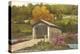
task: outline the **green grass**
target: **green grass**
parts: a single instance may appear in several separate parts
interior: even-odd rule
[[[24,38],[28,36],[31,36],[32,34],[32,29],[31,25],[25,24],[18,24],[14,23],[16,24],[12,24],[12,28],[10,29],[12,29],[11,34],[12,34],[12,38],[15,38],[13,39],[18,38]]]

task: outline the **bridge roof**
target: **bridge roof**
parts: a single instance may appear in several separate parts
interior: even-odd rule
[[[49,26],[58,28],[60,27],[50,22],[46,21],[42,19],[40,21],[32,25],[34,27],[36,25],[40,23],[43,23]]]

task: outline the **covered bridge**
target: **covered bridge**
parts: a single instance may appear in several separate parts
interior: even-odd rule
[[[44,38],[44,37],[48,38],[48,41],[52,36],[56,36],[56,34],[60,35],[62,33],[58,26],[54,24],[47,21],[41,19],[40,21],[34,24],[33,25],[33,29],[32,27],[33,31],[32,29],[33,39],[38,38],[36,39],[40,38]]]

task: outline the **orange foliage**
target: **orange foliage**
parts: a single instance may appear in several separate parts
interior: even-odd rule
[[[43,19],[47,21],[51,21],[53,17],[53,14],[50,13],[46,6],[38,6],[34,7],[34,9],[32,11],[32,19],[35,20],[40,21],[38,20]]]

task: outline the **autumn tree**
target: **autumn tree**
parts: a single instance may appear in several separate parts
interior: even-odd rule
[[[33,10],[32,11],[32,17],[34,21],[39,21],[41,19],[48,21],[51,21],[53,17],[53,13],[52,15],[47,8],[48,7],[41,5],[43,6],[35,6]]]

